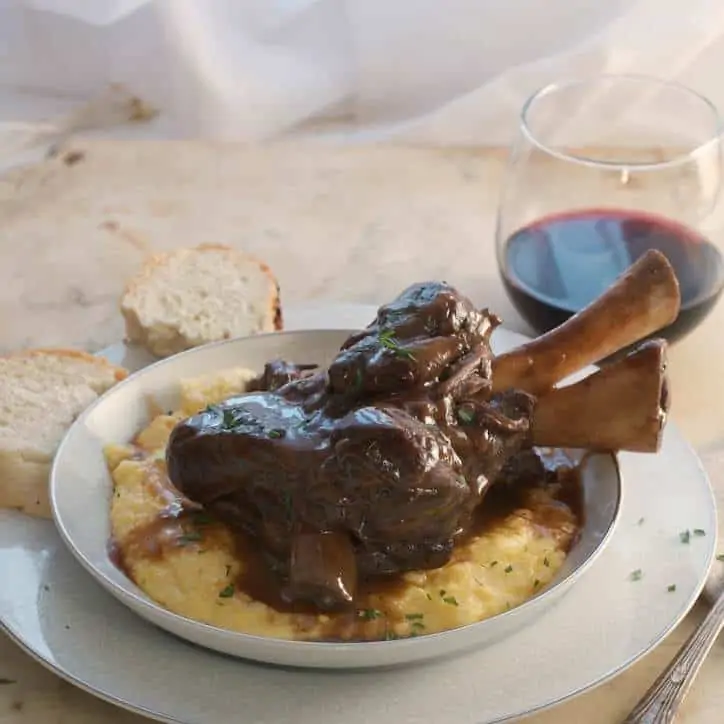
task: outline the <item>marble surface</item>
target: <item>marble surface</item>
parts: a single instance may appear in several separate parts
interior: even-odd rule
[[[495,266],[493,234],[498,195],[504,169],[504,154],[495,151],[376,148],[339,150],[329,147],[255,149],[204,143],[88,141],[40,166],[15,172],[0,181],[0,351],[30,346],[69,345],[94,351],[122,338],[123,330],[116,304],[125,280],[150,252],[204,242],[231,243],[263,257],[278,274],[284,302],[315,300],[378,302],[389,298],[408,283],[425,278],[445,278],[480,302],[496,310],[513,330],[528,331],[506,299]],[[724,360],[724,341],[718,330],[724,322],[724,305],[720,305],[703,326],[670,351],[673,416],[692,442],[706,455],[719,500],[724,502],[724,462],[717,464],[713,454],[724,438],[724,417],[719,413],[724,396],[719,371]],[[139,724],[143,718],[112,708],[54,677],[0,635],[0,724],[29,724],[33,722]],[[704,611],[702,603],[657,650],[617,679],[561,707],[529,719],[532,724],[564,722],[607,724],[620,721],[678,648]],[[724,643],[716,645],[680,715],[682,724],[719,724],[724,708]],[[615,203],[616,187],[601,189]],[[542,180],[556,171],[542,168]]]

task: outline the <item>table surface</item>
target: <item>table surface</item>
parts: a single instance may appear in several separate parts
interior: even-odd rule
[[[316,300],[376,303],[390,298],[407,284],[422,279],[446,278],[478,302],[496,310],[513,330],[528,331],[507,300],[496,272],[493,234],[498,197],[505,167],[505,155],[495,150],[394,148],[343,149],[326,146],[251,148],[200,142],[93,141],[75,142],[80,153],[60,155],[38,167],[22,169],[0,179],[0,352],[30,346],[71,345],[95,351],[122,338],[123,328],[116,304],[126,279],[150,252],[205,242],[229,243],[263,257],[278,275],[285,304]],[[95,699],[49,673],[0,634],[0,724],[28,724],[32,722],[136,724],[146,720]],[[724,394],[719,378],[724,356],[724,305],[719,305],[703,325],[669,352],[674,418],[692,443],[706,455],[717,449],[724,433],[718,402]],[[610,724],[621,720],[673,655],[705,611],[700,603],[674,633],[646,658],[613,681],[566,704],[526,720],[532,724],[563,722]],[[724,708],[724,646],[716,645],[680,714],[681,724],[719,724]],[[566,179],[555,166],[540,165],[541,182],[566,199]],[[709,466],[719,501],[724,502],[724,464]],[[615,205],[621,189],[607,181],[598,192],[603,202]],[[656,188],[647,185],[640,193],[656,195]]]

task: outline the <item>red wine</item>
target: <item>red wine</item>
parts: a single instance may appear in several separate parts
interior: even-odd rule
[[[724,258],[716,247],[695,230],[663,217],[632,211],[601,209],[585,209],[545,217],[517,231],[505,242],[501,262],[502,277],[509,296],[520,313],[538,332],[545,332],[560,324],[598,296],[648,249],[656,249],[662,252],[672,264],[680,284],[682,300],[681,312],[674,323],[657,334],[673,341],[682,337],[697,325],[712,309],[724,288]]]

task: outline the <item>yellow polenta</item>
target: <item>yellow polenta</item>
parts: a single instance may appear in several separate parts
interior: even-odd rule
[[[215,375],[181,382],[180,411],[155,416],[130,445],[110,445],[105,452],[114,487],[110,514],[113,540],[128,575],[150,598],[175,613],[216,626],[257,635],[298,640],[324,640],[332,629],[336,639],[378,639],[431,633],[476,622],[521,604],[549,582],[561,565],[576,530],[575,516],[567,509],[550,518],[551,524],[542,526],[535,506],[552,504],[542,488],[530,496],[529,504],[505,517],[455,550],[452,560],[440,569],[405,573],[400,584],[380,593],[371,593],[358,602],[357,612],[343,626],[331,616],[279,612],[234,587],[245,564],[238,556],[231,533],[221,524],[208,520],[162,518],[164,512],[180,505],[181,497],[167,480],[163,452],[170,432],[180,419],[244,390],[254,372],[238,368]],[[148,546],[154,546],[156,555],[148,555]]]

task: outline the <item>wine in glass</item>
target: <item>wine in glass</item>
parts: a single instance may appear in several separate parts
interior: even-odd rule
[[[676,321],[656,335],[675,341],[690,331],[712,310],[724,288],[724,257],[714,241],[721,181],[720,118],[714,106],[704,97],[683,85],[642,76],[601,76],[594,79],[549,85],[532,96],[522,109],[518,137],[512,149],[499,208],[496,237],[498,266],[508,295],[523,318],[540,334],[557,326],[601,294],[628,267],[649,249],[658,249],[670,260],[680,284],[683,305]]]

